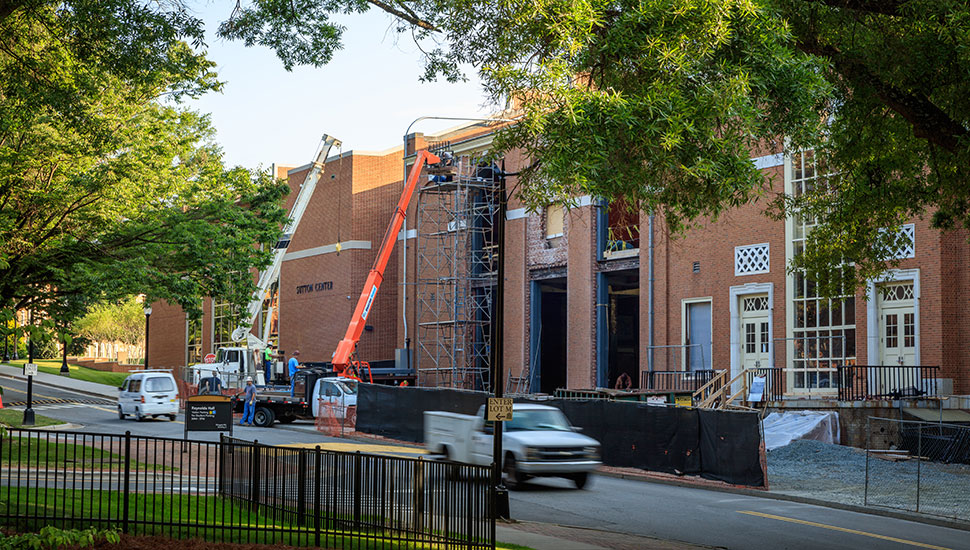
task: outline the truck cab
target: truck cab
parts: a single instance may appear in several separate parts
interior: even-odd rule
[[[503,431],[503,453],[502,470],[506,486],[512,490],[531,477],[559,476],[572,480],[580,490],[586,486],[590,475],[600,464],[600,444],[590,437],[577,433],[577,429],[570,425],[564,414],[557,408],[543,405],[516,403],[513,407],[513,418],[505,424]],[[440,455],[443,459],[479,465],[492,464],[493,442],[493,423],[484,421],[484,405],[475,416],[439,411],[425,411],[425,443],[429,453]]]
[[[245,378],[252,375],[256,384],[262,386],[265,382],[265,377],[261,362],[257,363],[254,350],[242,347],[218,348],[214,362],[191,365],[192,382],[197,385],[202,378],[218,375],[225,387],[230,388],[241,388],[245,386]]]

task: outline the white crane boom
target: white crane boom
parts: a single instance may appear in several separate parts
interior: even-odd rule
[[[272,262],[268,268],[262,272],[247,309],[246,315],[243,319],[249,326],[238,326],[232,333],[233,340],[241,340],[245,338],[249,347],[266,347],[265,341],[253,335],[249,332],[261,310],[266,293],[279,276],[282,262],[292,238],[301,220],[323,172],[324,167],[331,148],[335,145],[339,146],[340,141],[328,135],[324,135],[317,155],[300,188],[294,204],[290,213],[290,220],[284,228],[282,237],[275,247]],[[268,331],[264,331],[264,338],[268,338]]]

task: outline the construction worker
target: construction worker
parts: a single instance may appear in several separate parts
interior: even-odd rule
[[[292,355],[288,362],[288,371],[290,380],[291,388],[291,396],[293,395],[295,376],[296,373],[299,368],[299,362],[298,358],[300,354],[299,350],[294,350]]]
[[[272,374],[272,369],[273,359],[275,354],[271,345],[267,345],[267,347],[263,351],[263,355],[265,375],[266,384],[271,384]]]

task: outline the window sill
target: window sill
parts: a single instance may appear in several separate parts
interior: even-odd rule
[[[604,251],[603,256],[604,260],[612,260],[636,257],[640,256],[639,255],[639,248],[634,248],[636,249],[632,249],[609,251]]]

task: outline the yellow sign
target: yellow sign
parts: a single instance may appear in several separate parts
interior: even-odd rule
[[[512,420],[513,410],[513,400],[510,398],[488,398],[486,410],[486,421],[508,421]]]
[[[675,405],[681,407],[692,407],[692,396],[688,395],[679,395],[675,397]]]

